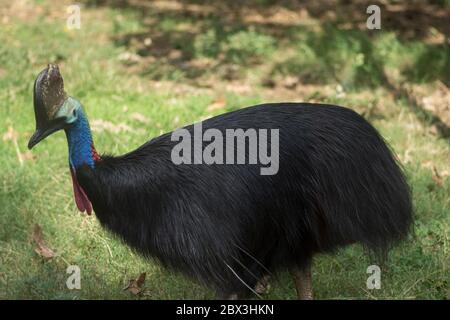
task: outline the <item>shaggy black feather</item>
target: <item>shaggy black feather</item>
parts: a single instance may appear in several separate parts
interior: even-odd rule
[[[103,156],[94,169],[85,166],[77,172],[78,180],[86,192],[102,225],[119,236],[128,244],[144,255],[158,258],[165,266],[193,277],[223,294],[238,293],[243,294],[266,274],[289,268],[307,266],[315,253],[328,252],[351,243],[358,243],[378,253],[385,253],[391,246],[408,234],[413,217],[409,187],[391,152],[377,131],[365,120],[352,110],[338,106],[300,103],[282,103],[253,106],[203,121],[203,129],[214,128],[221,130],[239,128],[252,128],[279,129],[279,173],[271,176],[260,175],[260,165],[174,165],[171,159],[171,151],[176,142],[172,142],[168,133],[150,141],[136,150],[120,157]],[[186,126],[189,131],[193,132],[193,126]]]

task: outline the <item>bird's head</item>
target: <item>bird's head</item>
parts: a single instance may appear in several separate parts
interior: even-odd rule
[[[64,82],[57,65],[49,64],[48,67],[40,72],[35,81],[34,88],[34,107],[36,123],[36,130],[30,139],[27,147],[30,149],[48,136],[57,131],[65,128],[76,121],[78,112],[82,105],[76,100],[68,96],[64,90]]]

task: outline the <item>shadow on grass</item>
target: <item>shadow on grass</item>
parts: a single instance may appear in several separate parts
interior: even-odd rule
[[[143,76],[156,80],[195,80],[205,75],[211,74],[223,81],[239,79],[241,74],[247,70],[253,71],[253,67],[268,67],[269,71],[261,83],[274,83],[278,75],[296,77],[300,83],[317,85],[336,83],[347,89],[354,89],[384,87],[396,98],[405,99],[421,121],[428,125],[436,125],[441,137],[448,138],[450,129],[438,116],[424,109],[399,82],[390,80],[386,73],[387,63],[374,46],[374,41],[383,33],[366,29],[368,1],[361,0],[351,1],[340,0],[328,1],[269,1],[261,0],[252,2],[218,1],[162,1],[128,0],[115,1],[103,0],[86,0],[86,6],[109,6],[137,14],[141,32],[117,32],[113,40],[116,45],[137,54],[140,64],[130,68]],[[450,51],[448,41],[450,33],[450,5],[448,1],[430,1],[402,2],[390,1],[380,4],[382,17],[382,32],[393,32],[401,46],[420,43],[421,51],[413,56],[404,50],[402,54],[408,55],[414,61],[400,70],[402,76],[410,83],[443,82],[446,86],[450,86]],[[436,43],[433,34],[442,38]],[[285,54],[285,59],[276,59]],[[285,52],[294,51],[290,56]]]
[[[448,87],[450,87],[450,45],[445,43],[441,44],[427,45],[422,53],[415,62],[414,66],[404,71],[404,74],[410,81],[418,83],[425,82],[431,82],[436,80],[440,80]]]
[[[84,0],[85,4],[92,7],[99,6],[109,6],[122,9],[132,9],[142,12],[143,16],[149,14],[149,10],[164,14],[173,13],[179,16],[193,16],[200,18],[214,17],[214,19],[222,23],[247,24],[252,20],[247,17],[252,14],[259,16],[263,19],[253,19],[252,23],[264,25],[276,29],[285,26],[294,25],[299,21],[294,21],[285,15],[285,20],[267,18],[286,10],[296,13],[307,12],[307,16],[318,20],[322,23],[326,22],[350,29],[366,30],[365,22],[368,16],[366,12],[367,7],[373,3],[367,0],[308,0],[304,1],[288,0],[260,0],[244,2],[230,1],[187,0],[181,1],[159,1],[139,0]],[[428,37],[429,27],[437,30],[448,38],[450,34],[449,13],[450,1],[446,0],[434,0],[401,2],[390,0],[379,4],[382,15],[383,31],[396,31],[402,39],[422,40]]]
[[[383,64],[381,60],[377,58],[370,38],[362,32],[357,30],[342,30],[338,29],[333,25],[328,24],[323,26],[324,31],[320,33],[308,32],[305,41],[301,43],[298,47],[299,54],[287,60],[275,65],[270,76],[274,76],[278,73],[295,75],[300,78],[301,82],[313,84],[338,83],[348,88],[373,87],[380,86],[387,80],[383,70]]]

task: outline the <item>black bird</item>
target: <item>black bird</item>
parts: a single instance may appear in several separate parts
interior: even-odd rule
[[[202,122],[203,130],[214,129],[225,136],[228,129],[278,130],[278,141],[267,140],[268,146],[279,145],[277,174],[263,175],[260,167],[247,161],[241,164],[175,164],[171,155],[178,144],[170,132],[154,138],[134,151],[121,156],[98,155],[94,146],[86,115],[79,101],[66,95],[61,75],[56,65],[50,65],[37,76],[34,87],[34,104],[37,128],[29,142],[29,149],[56,130],[64,129],[68,140],[70,169],[72,174],[75,198],[78,209],[90,214],[93,209],[102,225],[144,256],[155,257],[166,267],[183,273],[214,289],[221,298],[241,298],[255,292],[259,282],[279,271],[288,270],[293,274],[299,299],[312,299],[310,262],[315,254],[330,252],[355,242],[383,256],[391,246],[408,234],[413,218],[409,186],[393,155],[376,129],[354,111],[340,106],[303,103],[278,103],[253,106],[214,117]],[[184,130],[195,135],[194,124]],[[244,158],[248,160],[253,155],[246,149]],[[235,144],[231,151],[241,157]],[[202,141],[201,151],[207,146]]]

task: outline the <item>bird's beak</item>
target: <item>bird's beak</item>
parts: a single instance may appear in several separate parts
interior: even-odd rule
[[[51,134],[65,127],[65,118],[57,115],[59,110],[67,99],[67,95],[64,90],[64,86],[63,79],[60,73],[57,65],[49,64],[47,68],[40,72],[36,79],[34,86],[34,107],[36,123],[36,130],[30,139],[28,145],[29,150],[35,145]]]
[[[60,118],[52,121],[48,124],[46,128],[42,128],[36,129],[36,130],[31,137],[28,143],[28,149],[31,149],[37,144],[53,133],[59,130],[64,128],[66,125],[65,118]]]

